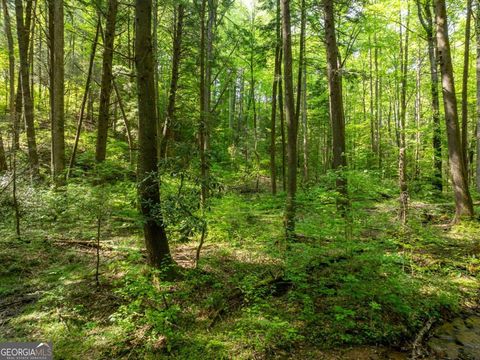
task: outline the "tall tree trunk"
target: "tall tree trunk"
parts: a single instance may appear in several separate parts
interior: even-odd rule
[[[381,169],[380,142],[380,133],[381,111],[381,96],[380,81],[378,64],[379,52],[379,46],[377,42],[377,34],[375,31],[374,36],[374,63],[375,85],[375,120],[374,124],[375,138],[375,156],[377,157],[379,170]]]
[[[99,114],[97,128],[96,155],[96,161],[101,162],[105,160],[107,143],[110,102],[110,98],[112,87],[112,68],[116,20],[118,5],[118,0],[109,0],[106,18],[106,26],[104,40],[103,64],[100,97]]]
[[[201,7],[201,27],[200,50],[200,113],[199,136],[200,157],[201,165],[201,204],[204,209],[208,195],[209,183],[209,160],[208,156],[209,148],[209,133],[211,109],[211,71],[213,59],[213,37],[214,25],[216,17],[216,7],[215,0],[203,0]],[[208,12],[207,20],[205,18]]]
[[[477,118],[476,131],[476,151],[477,155],[476,162],[476,186],[477,192],[480,192],[480,0],[476,0],[476,15],[475,19],[476,41],[476,114]]]
[[[200,50],[200,117],[198,134],[199,138],[199,144],[201,180],[201,201],[202,207],[204,207],[208,196],[208,185],[207,181],[208,176],[207,149],[207,118],[209,110],[209,105],[207,95],[209,85],[206,78],[206,68],[209,64],[206,64],[206,30],[205,17],[207,4],[207,0],[202,0],[200,15],[201,18]]]
[[[463,72],[462,84],[461,113],[462,117],[461,126],[461,138],[462,154],[465,165],[464,165],[466,172],[467,180],[468,178],[468,158],[467,154],[468,144],[468,85],[469,67],[470,45],[471,22],[472,6],[472,0],[467,0],[467,9],[465,31],[465,40]]]
[[[4,19],[4,28],[7,40],[9,63],[9,101],[10,123],[13,128],[19,128],[16,124],[15,97],[15,54],[14,43],[12,33],[11,24],[7,0],[2,0],[2,4]],[[13,144],[13,149],[18,149],[19,143],[18,133],[14,133]]]
[[[438,57],[441,73],[442,80],[443,98],[447,131],[450,169],[456,205],[456,215],[455,219],[459,220],[463,217],[473,217],[473,206],[468,184],[465,166],[463,159],[458,118],[458,113],[453,74],[453,70],[450,49],[445,0],[435,0],[436,4],[435,8],[437,28],[437,35]]]
[[[181,55],[181,48],[183,29],[183,23],[185,8],[183,4],[177,6],[177,21],[174,29],[173,46],[172,62],[171,77],[167,110],[166,116],[163,127],[162,138],[160,144],[160,157],[161,159],[165,157],[167,153],[167,146],[168,142],[172,137],[172,126],[174,122],[176,97],[176,93],[178,88],[179,70]]]
[[[51,175],[53,178],[54,160],[54,140],[55,142],[54,127],[55,118],[54,113],[55,113],[54,100],[54,61],[55,56],[54,51],[54,42],[55,30],[54,19],[55,7],[54,0],[47,0],[48,20],[48,37],[47,35],[48,43],[48,72],[49,80],[48,84],[49,98],[50,134],[51,138],[50,165]]]
[[[280,121],[281,139],[282,161],[282,188],[285,193],[287,186],[287,178],[286,173],[287,163],[286,156],[287,158],[286,151],[286,142],[285,125],[284,98],[282,70],[283,48],[281,48],[279,55],[279,70],[278,93],[278,102]]]
[[[297,87],[295,113],[295,120],[297,124],[297,128],[299,122],[301,109],[302,93],[303,85],[302,87],[303,73],[303,69],[305,65],[305,43],[306,21],[306,11],[305,0],[301,0],[301,12],[300,35],[300,40],[299,59],[297,79]]]
[[[158,1],[160,0],[153,0],[153,45],[154,67],[155,94],[156,107],[157,115],[157,121],[160,121],[157,125],[157,137],[158,145],[157,150],[159,159],[163,159],[162,152],[162,143],[163,139],[162,132],[161,120],[163,120],[163,113],[160,98],[160,94],[159,83],[160,79],[159,68],[158,33],[158,10],[159,12]]]
[[[83,121],[85,110],[86,104],[87,106],[88,95],[90,91],[90,86],[92,75],[94,62],[98,40],[101,23],[100,16],[98,19],[95,36],[92,43],[92,47],[90,55],[89,64],[85,86],[84,93],[82,99],[76,132],[73,148],[67,172],[67,180],[75,163],[75,159]]]
[[[144,218],[143,227],[149,263],[153,266],[159,267],[171,261],[171,257],[168,242],[160,209],[159,183],[158,179],[156,129],[157,124],[154,85],[154,78],[151,23],[152,19],[152,0],[136,0],[135,7],[136,34],[135,41],[135,58],[137,74],[138,114],[139,120],[138,139],[139,143],[138,166],[138,189],[141,212]]]
[[[64,181],[62,174],[65,168],[65,152],[64,129],[64,19],[63,0],[54,0],[54,13],[53,22],[54,26],[53,45],[53,90],[53,107],[54,111],[52,119],[53,121],[52,126],[53,140],[52,138],[53,177],[55,184],[60,186]]]
[[[376,149],[375,126],[375,117],[374,102],[375,98],[374,91],[374,76],[372,48],[371,39],[369,34],[368,42],[369,46],[369,82],[370,102],[370,106],[369,110],[370,114],[370,129],[371,147],[372,155],[375,156],[376,154]]]
[[[305,69],[306,68],[305,59],[306,16],[306,9],[305,0],[301,0],[300,33],[300,40],[299,59],[297,79],[297,93],[295,115],[296,127],[297,125],[297,132],[300,118],[300,114],[302,114],[302,122],[304,157],[303,178],[305,182],[307,170],[306,163],[305,143],[306,135],[306,106],[305,108],[306,99],[305,74],[306,74]]]
[[[286,235],[287,239],[293,239],[295,232],[296,197],[297,179],[297,123],[295,118],[294,97],[292,73],[292,50],[291,37],[290,14],[290,0],[281,0],[282,30],[284,75],[285,95],[285,106],[288,141],[287,149],[288,159],[287,192],[285,215],[285,219]]]
[[[419,179],[420,175],[420,165],[419,163],[420,157],[421,135],[420,137],[421,115],[421,71],[422,67],[421,50],[419,46],[418,51],[416,69],[416,78],[415,101],[415,155],[414,170],[413,179]]]
[[[281,80],[280,75],[280,52],[281,46],[280,23],[280,0],[277,0],[276,5],[276,36],[275,57],[275,61],[274,76],[272,88],[271,120],[270,129],[270,164],[271,184],[272,194],[275,195],[277,191],[276,184],[276,126],[277,104],[277,93],[278,85]]]
[[[432,143],[434,154],[434,175],[432,185],[441,192],[443,188],[442,173],[442,147],[440,121],[440,106],[438,86],[439,84],[437,59],[436,58],[436,38],[433,27],[433,18],[431,8],[432,5],[430,0],[426,0],[422,7],[420,0],[417,0],[418,15],[421,23],[427,35],[428,53],[430,68],[431,101],[432,111],[433,135]]]
[[[4,28],[7,39],[9,62],[9,73],[8,79],[9,83],[8,104],[10,120],[10,125],[14,128],[13,137],[13,150],[18,149],[19,143],[18,135],[15,131],[16,126],[15,125],[16,120],[15,111],[15,65],[14,46],[8,7],[6,0],[2,0],[2,4],[4,19]],[[0,171],[7,170],[7,165],[3,141],[0,133]]]
[[[333,0],[323,0],[325,23],[325,37],[327,56],[327,71],[329,87],[330,103],[330,113],[332,130],[333,160],[333,169],[337,171],[336,180],[337,191],[341,195],[337,201],[337,206],[342,213],[346,212],[348,205],[348,194],[347,181],[344,172],[346,166],[345,129],[345,122],[342,95],[342,80],[339,65],[338,47],[337,46],[334,13]]]
[[[410,12],[408,8],[406,16],[407,17],[406,21],[405,40],[403,40],[402,32],[402,19],[400,16],[400,53],[401,75],[401,89],[400,108],[399,131],[400,135],[399,140],[400,140],[399,155],[399,186],[400,190],[399,207],[399,218],[402,224],[406,224],[407,220],[408,204],[408,197],[409,199],[406,170],[407,171],[406,161],[407,162],[405,129],[406,123],[406,116],[407,102],[406,104],[407,80],[409,45],[409,20]]]
[[[303,181],[307,183],[309,178],[308,161],[308,135],[307,112],[307,81],[306,83],[307,77],[306,65],[305,63],[303,68],[302,97],[302,119],[303,141]]]
[[[28,56],[29,42],[29,33],[31,17],[32,0],[28,0],[25,17],[24,19],[23,0],[15,0],[15,4],[17,24],[17,33],[19,49],[20,65],[21,81],[22,95],[24,108],[27,138],[29,161],[31,176],[35,179],[39,177],[39,164],[35,133],[33,103],[30,90],[30,82]]]
[[[256,165],[256,186],[255,188],[258,192],[259,184],[260,155],[258,152],[258,126],[257,122],[258,117],[257,110],[257,105],[255,91],[256,84],[254,70],[254,66],[255,38],[255,10],[253,8],[251,18],[251,25],[250,32],[251,36],[250,51],[250,101],[252,105],[253,113],[253,132],[254,148],[253,152],[255,157]]]

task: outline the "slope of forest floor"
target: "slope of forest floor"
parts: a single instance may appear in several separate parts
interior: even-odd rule
[[[282,222],[284,196],[272,197],[261,183],[259,193],[251,186],[230,188],[213,198],[207,216],[208,229],[199,264],[195,267],[195,255],[199,234],[193,220],[184,219],[170,229],[173,256],[182,269],[182,278],[172,283],[160,280],[159,272],[146,267],[141,231],[135,208],[135,185],[130,179],[124,179],[99,190],[79,183],[60,191],[22,187],[22,235],[20,241],[14,236],[11,208],[3,198],[0,234],[0,340],[53,340],[55,359],[93,358],[253,359],[270,358],[368,359],[403,358],[410,355],[415,340],[421,354],[429,354],[425,343],[430,335],[421,333],[427,324],[439,324],[459,314],[479,313],[480,227],[476,221],[450,227],[453,210],[451,199],[433,195],[413,196],[407,227],[400,227],[396,218],[396,188],[393,182],[378,180],[373,174],[355,173],[350,182],[352,212],[347,221],[335,213],[335,195],[327,181],[299,193],[296,242],[284,243]],[[100,286],[95,283],[97,217],[101,219]],[[168,192],[175,194],[178,189],[178,179],[165,182],[166,212],[175,213],[181,205],[168,203]]]

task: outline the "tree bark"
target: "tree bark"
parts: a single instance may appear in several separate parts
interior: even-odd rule
[[[435,8],[437,28],[437,35],[438,57],[441,72],[443,96],[447,134],[450,167],[453,189],[455,194],[456,212],[455,221],[459,220],[464,217],[473,217],[473,206],[467,179],[465,165],[463,159],[458,118],[458,113],[453,74],[453,70],[448,32],[447,19],[445,0],[436,0]]]
[[[281,0],[282,30],[284,75],[285,97],[285,108],[288,140],[287,141],[288,170],[287,181],[287,193],[285,213],[285,221],[286,235],[287,239],[293,239],[295,232],[296,198],[297,178],[297,123],[295,117],[294,96],[292,74],[292,50],[291,37],[290,14],[290,0]]]
[[[118,5],[118,0],[109,0],[106,18],[106,26],[104,40],[103,64],[100,97],[99,114],[97,128],[96,155],[96,161],[101,162],[105,160],[107,143],[109,118],[110,98],[112,87],[112,70],[115,30]]]
[[[280,52],[281,46],[280,23],[280,0],[277,0],[276,5],[276,35],[275,58],[274,76],[272,88],[271,120],[270,129],[270,163],[271,185],[272,194],[275,195],[277,191],[276,186],[276,126],[277,102],[277,94],[278,84],[281,80],[280,69]]]
[[[61,185],[64,183],[63,172],[65,168],[65,152],[64,129],[64,19],[63,0],[54,0],[54,12],[53,25],[54,23],[53,52],[54,57],[53,66],[53,107],[54,111],[52,119],[53,121],[52,126],[53,140],[52,153],[53,163],[53,178],[56,185]]]
[[[333,160],[333,167],[336,172],[336,182],[337,190],[340,195],[337,201],[337,207],[344,214],[348,207],[348,195],[347,180],[344,173],[345,168],[347,164],[346,160],[345,135],[345,122],[342,95],[342,80],[339,66],[334,14],[333,0],[323,0],[325,23],[325,37],[327,56],[327,71],[329,87],[330,103],[330,113],[332,130]]]
[[[19,49],[20,64],[21,82],[23,105],[25,116],[29,161],[30,169],[32,178],[37,179],[39,178],[39,163],[38,156],[34,123],[34,116],[33,103],[30,90],[29,59],[28,60],[29,38],[29,33],[31,16],[32,0],[27,0],[27,6],[25,20],[22,0],[15,0],[15,4],[17,24],[17,33]]]
[[[467,9],[465,31],[464,63],[463,69],[462,86],[461,111],[462,118],[461,125],[462,130],[461,132],[461,136],[462,156],[464,161],[464,165],[466,172],[467,180],[468,178],[468,158],[467,154],[468,144],[468,86],[469,66],[470,44],[471,22],[472,4],[472,0],[467,0]]]
[[[211,72],[213,44],[213,30],[216,13],[214,0],[202,0],[200,14],[201,18],[200,51],[200,111],[199,134],[199,143],[201,175],[201,204],[204,209],[208,197],[209,181],[209,162],[208,158],[209,144],[209,126],[210,110],[211,88]],[[207,20],[204,19],[208,10],[208,16]]]
[[[143,216],[144,233],[149,263],[153,266],[159,267],[172,262],[167,238],[160,209],[159,180],[158,181],[156,129],[157,122],[156,115],[156,107],[154,87],[154,80],[151,25],[152,19],[152,0],[136,0],[135,5],[136,34],[135,41],[135,60],[137,72],[137,86],[139,127],[138,134],[139,138],[138,173],[138,190],[141,212]]]
[[[287,158],[286,151],[286,144],[285,123],[284,98],[283,84],[282,71],[283,48],[281,47],[279,57],[279,70],[278,93],[278,102],[280,121],[281,139],[282,161],[282,189],[285,193],[287,186],[287,178],[286,173],[287,163],[286,156]]]
[[[476,38],[476,114],[477,118],[476,131],[476,151],[477,155],[476,160],[476,186],[477,192],[480,192],[480,0],[476,0],[476,16],[475,20]]]
[[[297,93],[295,111],[295,120],[297,124],[297,128],[299,122],[301,109],[302,93],[303,88],[302,84],[303,76],[303,69],[305,65],[305,43],[306,21],[306,11],[305,0],[301,0],[301,6],[300,34],[300,38],[299,59],[297,79]]]
[[[302,95],[302,120],[303,142],[303,181],[307,183],[309,179],[308,156],[308,135],[307,112],[307,72],[306,65],[305,63],[303,68]]]

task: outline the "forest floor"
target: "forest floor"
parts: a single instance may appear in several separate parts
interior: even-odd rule
[[[473,221],[450,227],[453,209],[450,198],[433,195],[412,196],[408,226],[401,227],[396,221],[395,183],[371,179],[368,174],[356,174],[350,183],[353,210],[348,221],[336,215],[334,193],[322,184],[299,192],[297,240],[287,245],[283,239],[282,217],[284,196],[272,197],[264,187],[257,193],[250,187],[229,191],[213,199],[207,216],[208,230],[198,266],[194,262],[199,234],[191,234],[181,243],[175,229],[170,232],[173,257],[182,269],[182,278],[174,282],[160,281],[159,272],[146,266],[140,227],[134,217],[135,185],[125,180],[109,191],[113,205],[101,228],[100,287],[95,284],[96,247],[96,220],[88,215],[89,204],[81,205],[80,194],[89,190],[70,187],[61,195],[48,189],[31,191],[23,200],[23,233],[20,241],[12,234],[13,222],[3,203],[3,220],[0,224],[0,340],[47,340],[53,342],[55,359],[151,358],[200,359],[407,359],[414,349],[421,356],[429,356],[428,340],[439,325],[456,317],[480,313],[480,224]]]

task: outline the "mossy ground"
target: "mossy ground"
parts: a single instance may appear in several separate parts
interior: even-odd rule
[[[173,257],[183,269],[181,278],[173,282],[162,281],[160,272],[146,266],[140,224],[135,214],[135,185],[128,179],[119,180],[106,191],[93,193],[91,187],[77,183],[61,192],[45,189],[29,190],[26,184],[22,197],[22,235],[19,241],[13,234],[13,223],[7,203],[3,204],[0,242],[0,340],[53,340],[55,359],[92,358],[252,359],[265,358],[331,358],[351,347],[377,345],[405,351],[428,319],[447,318],[464,310],[477,308],[480,285],[480,225],[472,220],[453,227],[448,225],[453,213],[452,199],[435,196],[413,196],[407,227],[399,226],[396,217],[395,185],[372,174],[353,173],[351,179],[352,212],[346,220],[335,212],[335,195],[328,182],[298,191],[297,241],[285,243],[282,219],[284,200],[282,193],[273,198],[262,184],[259,192],[229,191],[213,198],[207,213],[208,231],[198,267],[193,263],[199,234],[193,230],[182,242],[177,240],[182,229],[170,227]],[[95,243],[97,202],[101,201],[103,224],[100,257],[100,287],[95,284]],[[176,190],[176,180],[166,180],[163,185],[167,193]]]

